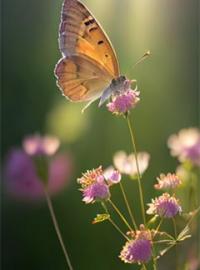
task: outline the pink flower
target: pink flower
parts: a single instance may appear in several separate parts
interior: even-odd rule
[[[45,155],[50,156],[54,154],[57,150],[60,144],[59,140],[55,137],[51,136],[45,136],[43,137],[37,134],[38,135],[32,135],[25,138],[23,142],[23,147],[25,152],[29,155]]]
[[[137,169],[135,156],[133,153],[129,155],[127,155],[124,151],[120,151],[115,154],[113,159],[114,165],[120,173],[130,175],[131,177],[135,177],[137,174]],[[150,156],[147,152],[139,152],[137,156],[139,167],[140,174],[143,174],[146,170],[147,169],[149,164]]]
[[[97,201],[100,201],[109,199],[110,195],[109,187],[105,180],[105,176],[104,178],[102,167],[101,166],[97,168],[92,170],[89,170],[85,173],[84,173],[82,177],[77,180],[80,185],[81,183],[81,189],[83,196],[83,201],[88,204],[89,203],[93,203]]]
[[[158,215],[161,217],[167,218],[171,218],[175,216],[179,213],[182,212],[181,206],[180,206],[178,201],[174,196],[170,196],[168,193],[164,193],[164,194],[158,197],[159,198],[152,199],[152,203],[148,204],[149,205],[149,209],[147,210],[147,214],[154,215]]]
[[[180,130],[178,134],[171,135],[168,140],[168,145],[171,150],[172,157],[173,156],[179,157],[178,158],[181,163],[182,162],[189,160],[190,161],[195,165],[200,166],[200,130],[196,128],[187,128],[189,129],[184,129]]]
[[[158,184],[156,184],[153,186],[157,189],[174,189],[180,185],[181,183],[181,181],[179,177],[175,174],[168,173],[167,175],[163,174],[162,175],[161,173],[159,178],[157,178]]]
[[[142,263],[146,263],[151,259],[152,253],[152,239],[151,233],[149,230],[145,230],[144,226],[142,224],[139,231],[138,229],[134,235],[132,232],[133,239],[129,241],[127,241],[121,252],[119,257],[126,263],[132,264],[135,263],[141,264]]]
[[[43,188],[42,183],[37,174],[36,168],[34,163],[31,157],[21,149],[13,149],[9,154],[5,166],[5,174],[4,172],[5,180],[5,184],[7,189],[10,194],[17,198],[32,200],[36,199],[40,199],[44,197]],[[72,163],[71,159],[68,155],[64,154],[57,154],[50,160],[49,167],[49,177],[47,186],[50,194],[55,194],[62,190],[68,184],[71,175],[72,167]]]
[[[104,171],[103,173],[106,180],[110,185],[119,183],[121,180],[121,174],[111,166],[109,167],[105,170]]]
[[[131,85],[132,81],[128,80],[125,80],[124,84],[124,88],[123,91],[121,91],[112,96],[112,101],[106,105],[109,111],[115,114],[124,114],[126,113],[136,106],[140,99],[139,97],[140,93],[137,89],[133,90],[131,89]]]

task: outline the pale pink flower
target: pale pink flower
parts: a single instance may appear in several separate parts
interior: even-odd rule
[[[157,189],[174,189],[180,185],[181,183],[181,179],[175,174],[168,173],[167,175],[163,174],[160,174],[160,177],[157,178],[158,184],[156,184],[153,186]]]
[[[168,145],[171,150],[172,157],[173,156],[179,157],[178,158],[181,163],[182,162],[189,160],[190,161],[195,165],[200,166],[200,130],[196,128],[187,128],[189,129],[184,129],[180,130],[178,134],[171,135],[168,140]]]
[[[130,175],[131,177],[135,177],[137,174],[137,169],[135,156],[133,153],[129,155],[128,155],[123,151],[119,151],[114,155],[113,159],[114,165],[116,168],[120,173]],[[150,155],[146,152],[139,152],[137,155],[138,163],[139,167],[139,171],[141,175],[145,172],[148,167],[150,158]]]
[[[110,185],[119,183],[121,180],[121,175],[118,170],[116,170],[111,166],[109,167],[105,170],[104,171],[103,173],[106,180]]]
[[[27,136],[23,141],[23,146],[24,150],[27,154],[32,156],[35,155],[45,155],[50,156],[54,154],[56,154],[55,153],[59,147],[60,143],[58,139],[56,137],[52,136],[41,136],[37,134],[35,135]]]

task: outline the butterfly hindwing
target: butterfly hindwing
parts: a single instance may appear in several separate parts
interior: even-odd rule
[[[78,55],[73,55],[71,56],[67,56],[59,61],[55,69],[55,74],[57,78],[57,83],[64,95],[74,102],[94,100],[101,96],[102,89],[104,89],[109,85],[111,78],[109,78],[107,73],[105,69],[100,69],[95,60],[91,60],[86,57]]]
[[[63,56],[68,57],[75,54],[78,55],[83,55],[96,61],[96,65],[106,70],[110,77],[114,78],[119,76],[119,70],[118,63],[115,52],[108,38],[102,29],[100,25],[86,7],[82,3],[77,0],[65,0],[63,6],[62,11],[60,28],[59,33],[59,45]]]

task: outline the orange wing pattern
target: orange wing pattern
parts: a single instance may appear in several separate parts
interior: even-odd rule
[[[119,76],[119,68],[118,63],[115,52],[108,38],[94,17],[82,3],[77,0],[65,0],[63,5],[62,12],[60,28],[59,33],[59,43],[60,49],[63,55],[67,57],[73,55],[83,55],[96,61],[96,64],[103,68],[108,72],[111,77],[115,78]]]
[[[86,57],[77,55],[68,56],[60,60],[55,69],[55,74],[58,79],[57,83],[62,92],[64,96],[68,97],[70,100],[75,102],[82,101],[89,101],[89,100],[93,101],[101,96],[103,88],[104,89],[109,85],[112,78],[109,78],[106,70],[100,69],[95,60],[89,59]]]

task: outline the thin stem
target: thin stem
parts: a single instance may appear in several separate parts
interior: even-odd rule
[[[146,266],[145,265],[144,263],[142,266],[142,270],[147,270]]]
[[[178,261],[179,263],[178,254],[177,245],[175,245],[175,259],[176,257],[175,261],[176,269],[178,269],[178,263],[179,265]],[[177,242],[177,234],[178,236],[177,232],[177,228],[176,223],[174,218],[172,218],[173,225],[174,229],[174,235]]]
[[[162,224],[163,220],[163,219],[162,217],[156,229],[156,234],[158,232]]]
[[[112,219],[112,218],[109,217],[108,221],[109,219],[109,221],[115,228],[125,239],[129,241],[129,239],[122,231],[118,226]],[[102,202],[101,204],[103,208],[110,217],[110,214],[105,204]]]
[[[108,201],[117,213],[120,217],[122,220],[126,225],[131,232],[133,230],[125,218],[121,212],[113,202],[109,199]]]
[[[120,182],[120,188],[122,192],[125,203],[129,214],[133,225],[135,229],[136,231],[137,229],[137,225],[136,223],[130,207],[126,194],[124,188],[122,184],[122,182]]]
[[[135,155],[136,164],[137,172],[138,185],[139,189],[140,199],[141,206],[143,219],[144,224],[146,225],[146,218],[145,213],[144,200],[142,187],[141,182],[141,178],[139,168],[138,158],[137,155],[137,151],[134,135],[132,126],[130,120],[129,116],[127,116],[127,121],[130,133],[132,144]]]
[[[50,197],[46,188],[47,187],[44,187],[44,191],[48,207],[52,220],[57,236],[59,241],[67,263],[69,269],[72,270],[73,270],[73,268],[68,254],[64,243],[63,240],[58,224],[53,207]]]
[[[174,230],[175,239],[177,240],[177,228],[176,223],[174,218],[172,218]]]

